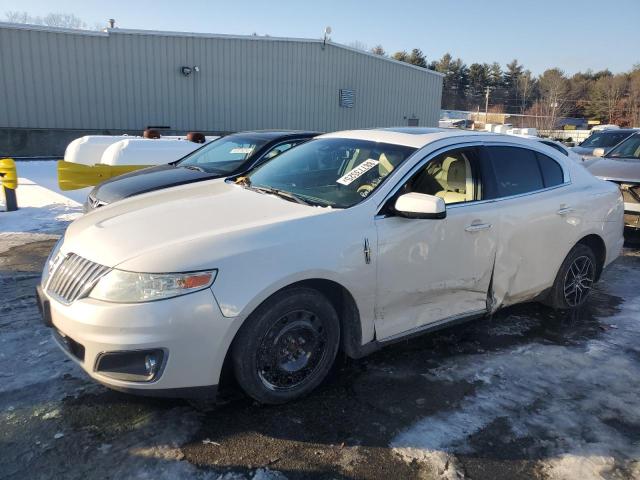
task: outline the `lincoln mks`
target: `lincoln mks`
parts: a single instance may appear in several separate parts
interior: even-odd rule
[[[240,176],[181,185],[132,197],[95,210],[72,223],[47,260],[38,294],[42,314],[63,350],[93,378],[114,389],[136,393],[178,396],[211,396],[216,392],[224,366],[247,394],[262,403],[283,403],[309,393],[325,379],[339,351],[355,359],[400,339],[492,313],[514,303],[537,300],[559,309],[581,308],[602,272],[620,253],[623,241],[623,201],[616,185],[596,178],[582,167],[546,144],[510,136],[436,129],[398,128],[339,132],[323,135],[292,149]]]

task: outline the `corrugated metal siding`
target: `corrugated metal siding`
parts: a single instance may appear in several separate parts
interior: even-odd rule
[[[229,131],[265,128],[315,129],[321,131],[407,124],[408,118],[417,117],[420,125],[437,126],[441,99],[442,79],[439,75],[328,43],[325,48],[317,41],[149,33],[120,31],[92,34],[0,26],[0,127],[104,129],[141,129],[148,125],[165,125],[177,130]],[[355,108],[340,108],[339,89],[352,89],[355,96]],[[199,66],[200,70],[187,78],[180,73],[180,66]]]

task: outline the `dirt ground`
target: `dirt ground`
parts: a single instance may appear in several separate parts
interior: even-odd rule
[[[117,393],[94,383],[58,349],[39,317],[33,292],[45,259],[54,241],[54,235],[6,234],[0,237],[0,479],[172,478],[223,479],[462,479],[572,478],[577,479],[640,479],[640,254],[632,247],[607,271],[586,307],[571,316],[534,303],[507,308],[493,316],[398,344],[359,361],[340,359],[329,381],[308,398],[282,407],[258,406],[228,385],[225,403],[212,411],[202,411],[183,401],[140,398]]]

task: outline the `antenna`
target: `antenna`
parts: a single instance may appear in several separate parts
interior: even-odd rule
[[[332,32],[332,28],[330,26],[326,26],[324,30],[323,42],[322,49],[324,50],[325,47],[328,39],[328,34],[329,36]]]

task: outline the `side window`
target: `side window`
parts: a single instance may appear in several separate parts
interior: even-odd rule
[[[511,196],[539,190],[544,188],[544,184],[541,172],[535,152],[524,148],[495,146],[497,147],[487,147],[486,151],[488,152],[495,180],[495,184],[493,190],[488,198],[495,198]]]
[[[417,192],[437,196],[443,199],[446,204],[469,202],[479,199],[480,195],[477,186],[477,157],[475,148],[449,151],[430,160],[404,187],[404,192]]]
[[[559,185],[564,183],[564,174],[560,165],[553,159],[541,153],[536,153],[542,174],[545,188]]]

